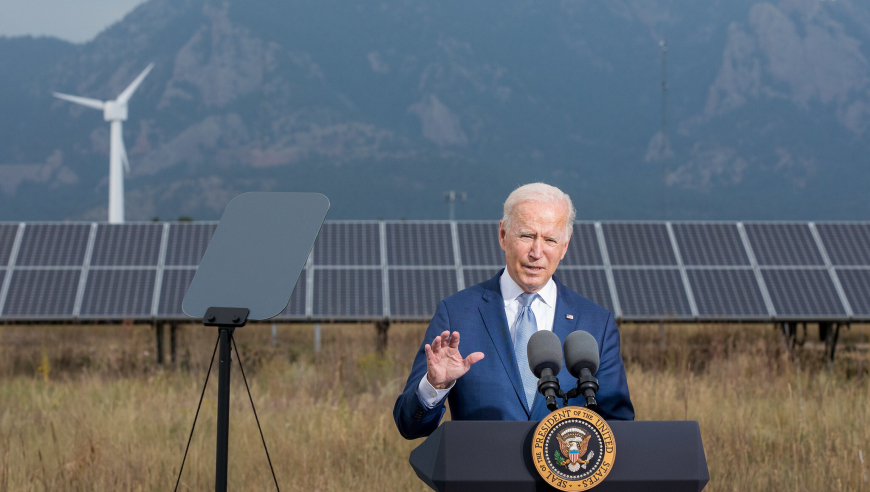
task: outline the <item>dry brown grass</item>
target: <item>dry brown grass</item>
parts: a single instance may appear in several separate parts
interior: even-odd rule
[[[621,328],[629,384],[639,420],[699,420],[712,478],[707,490],[837,490],[870,491],[870,376],[867,350],[870,328],[856,326],[843,334],[834,371],[825,371],[820,344],[810,337],[793,362],[783,351],[778,334],[768,325],[668,326],[663,347],[658,326],[626,325]],[[178,370],[162,370],[154,364],[153,329],[145,326],[29,326],[0,326],[0,490],[170,490],[174,484],[216,335],[213,329],[187,325],[180,330]],[[375,329],[370,325],[323,325],[323,350],[315,357],[311,325],[279,325],[279,346],[271,347],[269,325],[252,325],[239,330],[236,337],[282,490],[425,490],[407,463],[408,454],[418,443],[403,440],[394,427],[391,411],[425,327],[417,325],[393,325],[387,353],[382,358],[375,353]],[[233,371],[230,441],[230,489],[235,490],[270,490],[272,480],[237,365]],[[206,490],[213,487],[216,384],[216,370],[210,381],[179,490]]]

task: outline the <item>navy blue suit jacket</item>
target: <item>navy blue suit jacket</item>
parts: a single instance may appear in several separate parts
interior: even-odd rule
[[[424,345],[446,330],[458,331],[461,336],[459,349],[463,356],[480,351],[486,357],[472,366],[468,372],[456,381],[448,396],[452,420],[512,420],[535,421],[543,419],[549,412],[543,395],[538,392],[532,408],[528,408],[506,318],[503,298],[500,290],[499,273],[494,278],[456,293],[440,302],[425,335],[423,344],[417,354],[404,390],[397,400],[394,409],[394,420],[403,437],[411,439],[428,436],[436,429],[446,409],[443,401],[433,409],[427,409],[416,394],[417,388],[427,369]],[[554,276],[558,291],[553,330],[563,343],[567,335],[576,330],[584,330],[593,335],[599,345],[600,365],[596,375],[600,386],[597,396],[600,414],[607,419],[634,420],[634,414],[620,352],[620,339],[616,323],[610,312],[566,287]],[[566,392],[575,387],[577,381],[566,369],[562,369],[558,376],[561,388]],[[569,401],[569,405],[582,406],[579,397]]]

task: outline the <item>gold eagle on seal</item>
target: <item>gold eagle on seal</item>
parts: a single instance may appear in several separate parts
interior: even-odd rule
[[[561,455],[570,460],[568,467],[572,472],[578,471],[581,467],[586,469],[586,465],[592,458],[592,452],[584,461],[583,457],[586,453],[592,435],[583,431],[578,428],[569,428],[556,435],[560,448]]]

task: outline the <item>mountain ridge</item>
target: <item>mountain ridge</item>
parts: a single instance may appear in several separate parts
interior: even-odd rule
[[[588,1],[426,2],[395,0],[370,5],[331,1],[283,3],[271,0],[241,2],[148,0],[88,43],[76,45],[45,38],[0,38],[0,128],[0,220],[105,219],[107,197],[108,127],[98,112],[53,99],[51,91],[112,99],[152,60],[156,67],[133,97],[124,131],[132,171],[125,177],[127,219],[218,218],[231,197],[246,191],[321,191],[331,198],[333,219],[446,218],[442,192],[449,189],[468,192],[468,202],[457,204],[457,219],[497,218],[506,193],[524,182],[543,180],[570,192],[583,219],[867,219],[870,205],[863,183],[870,179],[864,135],[870,126],[870,70],[866,45],[870,35],[870,8],[851,2],[786,1],[688,2],[619,0],[603,4]],[[660,39],[668,39],[668,135],[662,136]]]

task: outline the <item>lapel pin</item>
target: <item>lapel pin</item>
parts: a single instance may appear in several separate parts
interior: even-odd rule
[[[568,314],[567,313],[566,318],[570,320],[574,319],[573,315],[572,314]]]

